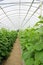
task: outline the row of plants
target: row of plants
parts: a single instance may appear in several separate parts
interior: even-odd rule
[[[39,26],[39,25],[37,25],[38,23],[42,23],[43,24],[42,22],[43,22],[43,18],[41,16],[39,18],[41,18],[40,21],[37,22],[37,24],[33,28],[30,29],[26,29],[26,30],[22,31],[19,32],[19,36],[21,36],[19,38],[20,39],[21,49],[22,49],[22,57],[24,59],[24,65],[43,65],[43,26]],[[37,26],[39,26],[38,29]],[[42,22],[41,21],[42,21]],[[35,28],[36,27],[36,28]]]
[[[10,31],[6,29],[2,28],[1,30],[0,28],[0,65],[3,61],[4,60],[8,58],[13,47],[13,45],[17,37],[17,32],[15,31]]]

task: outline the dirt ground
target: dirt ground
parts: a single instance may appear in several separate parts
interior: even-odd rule
[[[18,37],[16,41],[14,44],[14,46],[10,56],[7,60],[8,61],[5,61],[3,65],[23,65],[21,57],[21,51],[19,41]]]

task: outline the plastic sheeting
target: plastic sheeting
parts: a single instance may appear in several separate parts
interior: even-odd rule
[[[26,16],[27,12],[33,0],[2,0],[2,1],[0,1],[0,7],[2,7],[0,8],[0,28],[4,27],[3,28],[6,28],[11,30],[11,29],[18,30],[18,29],[26,29],[27,27],[29,27],[29,26],[32,27],[39,20],[38,17],[40,15],[41,8],[38,9],[38,10],[35,12],[35,14],[31,17],[31,16],[38,7],[40,5],[40,1],[42,1],[43,2],[43,0],[34,0],[34,3],[32,5],[28,13],[28,15]],[[43,16],[43,4],[42,4],[42,16]],[[5,11],[3,12],[3,10]],[[5,15],[5,13],[7,14]],[[27,17],[25,18],[25,16]],[[31,19],[29,20],[29,18]],[[24,18],[25,18],[25,21]],[[3,8],[1,9],[1,8]],[[4,9],[2,10],[2,9]],[[6,12],[4,13],[4,12]],[[6,15],[8,15],[6,16]],[[10,18],[8,19],[8,18]],[[9,20],[9,19],[11,19]],[[8,16],[8,17],[7,17]],[[31,17],[31,18],[30,17]],[[10,21],[11,20],[11,21]],[[26,23],[26,24],[25,24]]]

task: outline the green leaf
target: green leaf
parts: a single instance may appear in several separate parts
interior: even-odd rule
[[[43,50],[42,52],[40,51],[41,52],[36,52],[35,57],[36,61],[38,59],[42,64],[43,62]]]
[[[42,50],[43,48],[43,43],[38,43],[35,45],[35,49],[38,51]]]
[[[25,65],[33,65],[34,63],[34,62],[33,58],[30,58],[26,60]]]

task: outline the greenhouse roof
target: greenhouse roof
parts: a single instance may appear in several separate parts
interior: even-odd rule
[[[18,30],[19,29],[25,29],[30,26],[32,27],[39,19],[38,20],[38,16],[42,15],[43,17],[43,0],[0,0],[0,28],[4,27],[5,28]]]

